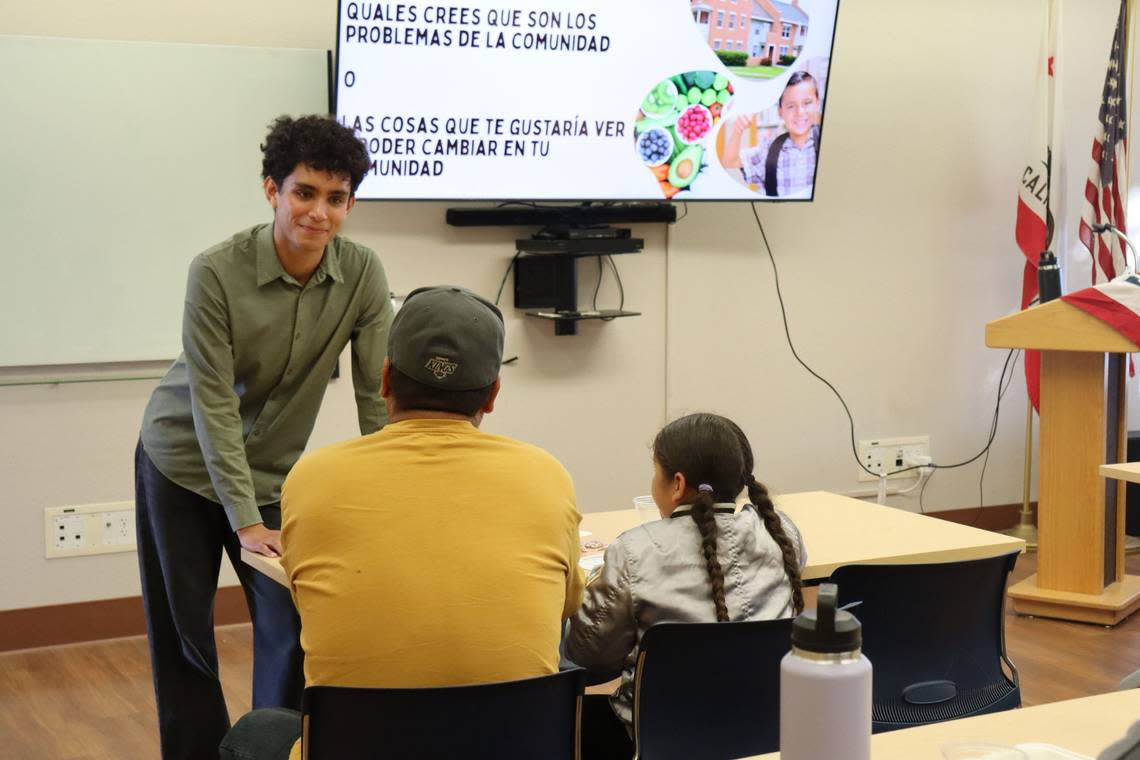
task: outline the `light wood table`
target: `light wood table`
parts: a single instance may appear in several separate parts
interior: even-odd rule
[[[1124,736],[1129,726],[1140,717],[1140,688],[1018,709],[879,734],[872,736],[872,760],[942,760],[941,747],[951,743],[980,742],[1007,745],[1015,745],[1035,743],[1050,744],[1094,758],[1106,747]],[[779,752],[756,757],[752,760],[777,760]]]
[[[1099,469],[1099,473],[1102,477],[1134,483],[1140,483],[1140,462],[1127,462],[1115,464],[1100,465]]]
[[[800,529],[807,547],[808,561],[803,573],[805,581],[816,581],[827,578],[840,565],[860,563],[905,564],[979,559],[1024,549],[1024,540],[827,492],[817,491],[775,496],[777,507],[786,513]],[[622,532],[638,525],[637,515],[632,507],[622,510],[584,514],[581,527],[592,534],[587,540],[593,538],[608,544]],[[243,561],[284,585],[288,583],[279,559],[263,557],[242,550]]]

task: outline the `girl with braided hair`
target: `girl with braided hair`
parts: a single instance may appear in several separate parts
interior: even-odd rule
[[[599,671],[621,671],[621,685],[609,699],[611,710],[601,710],[588,698],[583,711],[583,758],[632,756],[631,732],[633,687],[641,637],[653,623],[764,620],[790,617],[803,609],[800,572],[807,558],[799,532],[787,517],[776,510],[766,489],[753,476],[754,456],[744,433],[735,423],[719,415],[703,413],[685,416],[664,426],[653,443],[654,474],[650,489],[663,519],[626,531],[607,547],[602,568],[588,584],[582,607],[571,620],[566,641],[566,656],[577,664]],[[745,490],[751,502],[738,511],[734,500]]]

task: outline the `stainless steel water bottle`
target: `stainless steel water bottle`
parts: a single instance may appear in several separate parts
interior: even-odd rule
[[[860,623],[851,613],[837,609],[837,585],[824,583],[820,588],[816,610],[806,610],[794,620],[791,651],[782,659],[780,689],[780,760],[870,760],[872,689],[872,665],[861,652],[862,636]]]

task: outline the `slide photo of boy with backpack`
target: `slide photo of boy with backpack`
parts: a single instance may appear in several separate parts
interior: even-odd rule
[[[757,192],[769,197],[811,198],[820,141],[821,93],[817,79],[803,70],[794,73],[788,80],[774,109],[784,129],[765,125],[771,120],[762,118],[765,114],[745,114],[725,125],[721,164],[734,176]]]

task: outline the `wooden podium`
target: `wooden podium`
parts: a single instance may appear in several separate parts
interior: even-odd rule
[[[1037,574],[1008,588],[1015,612],[1113,626],[1140,607],[1140,577],[1124,575],[1124,481],[1103,479],[1099,472],[1100,465],[1124,462],[1127,439],[1125,389],[1126,355],[1140,349],[1109,326],[1058,299],[986,324],[986,344],[990,347],[1041,350]]]

